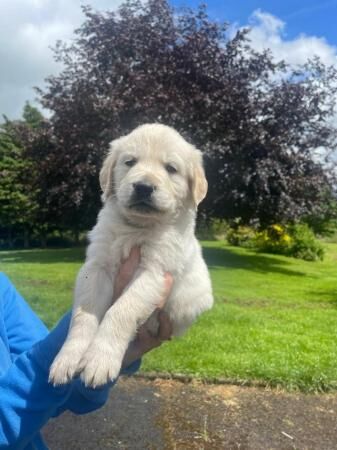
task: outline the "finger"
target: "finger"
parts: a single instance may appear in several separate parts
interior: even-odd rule
[[[164,275],[164,291],[158,303],[158,308],[161,309],[163,308],[168,298],[172,288],[173,284],[173,277],[171,273],[167,272]]]
[[[132,346],[133,354],[139,357],[151,350],[159,346],[161,343],[157,336],[153,336],[146,327],[145,323],[144,325],[140,327],[137,333],[136,339],[133,341]]]
[[[146,324],[143,324],[143,325],[139,327],[137,334],[137,338],[140,343],[147,341],[150,336],[151,338],[151,336],[146,326]]]
[[[161,345],[165,340],[170,340],[172,333],[172,324],[168,316],[165,312],[160,312],[158,317],[159,323],[159,327],[157,336],[152,335],[147,328],[146,323],[140,327],[134,340],[130,345],[124,357],[123,363],[123,367],[127,366],[137,359],[141,358],[144,354]]]
[[[158,338],[160,341],[170,340],[172,336],[173,331],[173,327],[172,322],[169,317],[167,313],[164,311],[160,311],[159,315],[158,316],[159,323]]]
[[[130,254],[126,260],[122,262],[117,275],[116,278],[114,293],[114,297],[115,299],[119,297],[125,288],[132,279],[139,265],[140,259],[140,247],[132,247]]]
[[[130,253],[126,260],[123,261],[120,268],[119,273],[125,277],[123,278],[126,278],[132,276],[136,270],[139,264],[140,260],[140,247],[137,246],[132,248]]]

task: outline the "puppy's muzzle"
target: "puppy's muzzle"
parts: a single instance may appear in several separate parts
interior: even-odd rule
[[[141,182],[133,183],[133,190],[129,207],[142,213],[158,212],[158,208],[156,206],[153,198],[153,194],[157,187],[149,183]]]

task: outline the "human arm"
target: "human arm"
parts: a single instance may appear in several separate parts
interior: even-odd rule
[[[47,336],[49,331],[42,321],[32,310],[5,274],[0,273],[0,326],[5,332],[3,338],[11,356],[13,359],[23,352],[31,348],[34,344]]]
[[[65,340],[69,326],[70,314],[64,316],[54,330],[50,333],[15,290],[14,286],[3,276],[0,281],[3,288],[1,301],[2,309],[1,319],[6,320],[6,328],[4,325],[8,348],[12,353],[13,357],[8,366],[0,375],[0,447],[21,448],[28,443],[49,418],[69,409],[76,413],[86,413],[98,408],[104,404],[108,396],[109,388],[113,383],[96,390],[87,388],[77,379],[70,384],[60,387],[55,387],[48,383],[49,366]],[[140,364],[139,358],[148,345],[141,344],[137,352],[130,356],[125,365],[125,373],[136,371]],[[18,310],[23,313],[16,314]],[[24,318],[29,318],[27,323]],[[18,323],[14,320],[18,317]]]
[[[25,302],[8,278],[1,274],[0,279],[0,410],[0,447],[11,448],[17,448],[24,447],[33,437],[39,429],[55,411],[58,406],[66,401],[73,389],[69,386],[65,389],[53,389],[47,382],[47,374],[41,366],[42,356],[39,352],[41,342],[41,348],[46,340],[50,341],[48,330]]]

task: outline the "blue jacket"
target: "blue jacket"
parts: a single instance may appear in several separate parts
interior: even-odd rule
[[[70,318],[70,313],[64,316],[56,327],[50,332],[34,313],[16,290],[6,276],[0,273],[0,449],[13,449],[38,450],[47,448],[43,441],[39,431],[49,418],[57,416],[66,410],[79,414],[87,413],[100,407],[107,401],[109,389],[114,383],[99,389],[86,388],[78,378],[70,384],[59,387],[55,387],[48,383],[49,368],[65,339],[67,334]],[[122,373],[130,374],[136,371],[141,363],[137,361]]]

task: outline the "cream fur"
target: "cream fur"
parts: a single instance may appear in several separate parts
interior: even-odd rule
[[[67,339],[52,365],[50,372],[50,381],[57,385],[67,383],[79,372],[86,385],[95,386],[102,385],[118,376],[123,358],[130,341],[134,338],[138,327],[146,321],[155,308],[163,288],[163,274],[170,271],[174,279],[173,288],[164,308],[172,321],[174,335],[181,335],[203,311],[211,308],[213,301],[211,285],[207,268],[202,256],[200,247],[194,235],[196,207],[206,194],[207,184],[202,166],[201,153],[186,141],[173,129],[157,123],[139,127],[131,133],[113,142],[100,174],[104,205],[99,214],[97,223],[89,235],[90,240],[85,263],[79,273],[76,281],[72,319]],[[118,300],[112,305],[114,279],[123,258],[128,256],[132,247],[141,246],[141,263],[133,280]],[[152,197],[156,210],[143,212],[130,207],[134,183],[138,182],[150,183],[156,187]],[[177,173],[168,173],[167,163],[174,167]],[[137,161],[131,168],[127,165],[134,157]]]

